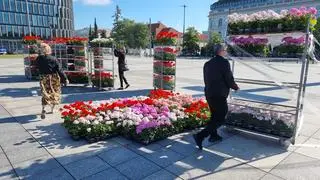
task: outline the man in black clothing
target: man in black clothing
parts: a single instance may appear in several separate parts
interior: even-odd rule
[[[127,81],[127,80],[124,75],[124,72],[128,70],[126,67],[125,55],[125,51],[122,47],[120,50],[115,49],[114,52],[114,54],[117,58],[118,56],[118,69],[120,81],[120,88],[118,88],[118,90],[122,90],[124,89],[123,86],[123,81],[124,81],[126,85],[125,89],[126,89],[130,86],[128,82]]]
[[[238,86],[235,82],[230,66],[229,61],[222,56],[226,56],[226,48],[222,45],[216,45],[215,48],[215,55],[212,59],[205,63],[203,73],[204,71],[205,93],[206,99],[210,108],[211,116],[210,120],[205,129],[198,133],[193,136],[197,145],[201,151],[202,147],[202,141],[210,135],[209,142],[221,141],[222,137],[218,135],[217,130],[225,121],[225,117],[228,111],[227,98],[229,94],[230,89],[239,90]]]

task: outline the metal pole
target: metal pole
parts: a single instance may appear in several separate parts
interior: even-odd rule
[[[304,53],[302,59],[302,65],[300,77],[299,89],[298,93],[296,109],[295,123],[294,134],[292,141],[291,141],[294,146],[295,142],[295,139],[297,135],[297,125],[303,108],[303,104],[302,104],[304,96],[304,94],[302,98],[302,93],[305,93],[302,91],[305,91],[305,87],[306,77],[304,77],[307,72],[306,71],[307,68],[306,67],[308,63],[307,56],[308,47],[309,41],[309,33],[310,25],[310,21],[309,19],[306,32],[306,36]]]
[[[184,49],[184,42],[185,38],[184,40],[185,30],[185,21],[186,11],[186,7],[188,6],[184,5],[182,7],[184,8],[184,12],[183,23],[183,38],[182,36],[183,42],[182,41],[183,45],[182,43],[182,49]]]
[[[26,8],[27,12],[28,23],[29,35],[31,36],[32,35],[31,32],[30,17],[29,13],[28,0],[26,0],[26,6],[27,10]]]
[[[151,54],[152,42],[152,33],[151,22],[151,18],[149,18],[149,31],[150,35],[149,33],[150,37],[150,40],[149,38],[150,42],[149,47],[150,48],[150,52]]]

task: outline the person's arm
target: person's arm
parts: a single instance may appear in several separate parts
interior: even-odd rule
[[[208,64],[206,63],[203,68],[204,83],[207,88],[208,84],[208,79],[209,81],[208,76],[209,78]]]
[[[68,83],[68,80],[66,75],[63,71],[61,67],[60,69],[60,67],[57,60],[53,57],[50,57],[53,59],[50,59],[54,62],[56,71],[57,71],[63,83]]]
[[[119,57],[119,51],[116,49],[114,49],[114,55],[117,57]]]
[[[233,74],[230,67],[230,63],[226,60],[226,62],[224,64],[224,69],[223,67],[224,71],[224,79],[228,86],[230,88],[234,90],[239,90],[239,88],[235,81],[234,80]]]

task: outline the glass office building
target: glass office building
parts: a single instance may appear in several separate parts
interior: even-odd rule
[[[49,39],[52,37],[69,37],[73,35],[74,28],[73,5],[73,0],[0,0],[0,48],[3,47],[9,50],[14,51],[21,48],[21,40],[23,36],[28,35],[35,35],[39,36],[43,39]]]

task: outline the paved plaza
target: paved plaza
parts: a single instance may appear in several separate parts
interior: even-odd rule
[[[180,134],[147,146],[140,145],[120,137],[116,137],[105,141],[89,144],[85,141],[73,141],[63,126],[58,112],[47,116],[45,120],[40,120],[41,100],[38,81],[29,81],[24,76],[23,59],[0,59],[0,179],[128,179],[138,180],[143,179],[195,179],[278,180],[283,179],[294,180],[320,180],[320,121],[319,117],[320,109],[320,65],[312,64],[310,68],[305,105],[304,123],[297,141],[297,146],[285,147],[274,141],[240,133],[227,131],[224,127],[219,130],[225,140],[218,144],[211,144],[205,140],[205,147],[203,151],[198,151],[191,136],[193,132]],[[63,89],[63,96],[62,105],[81,100],[103,100],[111,98],[146,95],[152,87],[152,58],[127,57],[130,71],[126,74],[131,86],[127,91],[99,91],[90,87],[72,86]],[[283,82],[298,82],[301,64],[276,62],[237,62],[235,68],[235,77],[240,78],[247,78]],[[177,59],[177,91],[203,97],[202,67],[206,60],[202,59]],[[297,90],[285,89],[273,86],[266,86],[247,84],[239,84],[242,90],[234,96],[255,100],[273,103],[295,105]]]

